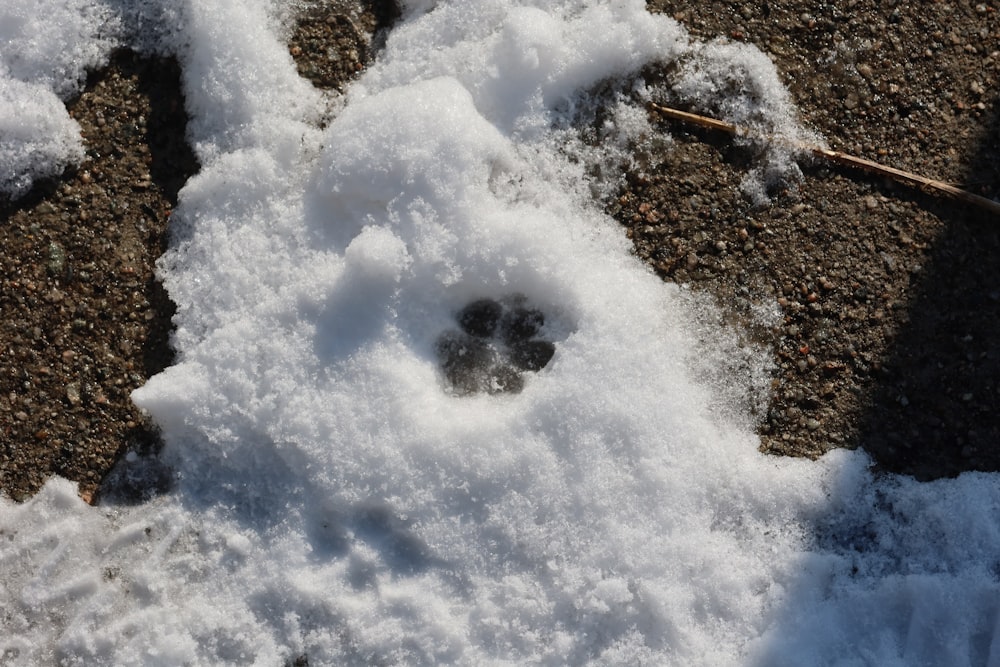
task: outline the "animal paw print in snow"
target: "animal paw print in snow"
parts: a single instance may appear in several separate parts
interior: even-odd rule
[[[523,372],[540,370],[549,363],[555,352],[554,344],[539,337],[545,322],[544,314],[539,310],[526,306],[524,296],[515,296],[499,301],[491,299],[480,299],[470,303],[457,313],[456,317],[460,330],[447,330],[438,339],[436,349],[446,379],[455,395],[466,395],[482,392],[493,394],[506,392],[517,393],[524,388]]]

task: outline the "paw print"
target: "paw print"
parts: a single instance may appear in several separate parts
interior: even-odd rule
[[[545,316],[540,310],[527,306],[524,296],[517,295],[498,301],[491,299],[480,299],[467,304],[456,316],[460,330],[447,330],[437,340],[436,351],[448,384],[456,395],[466,395],[482,392],[493,394],[507,392],[516,393],[524,389],[524,371],[537,372],[546,366],[555,353],[555,345],[540,337],[545,323]]]

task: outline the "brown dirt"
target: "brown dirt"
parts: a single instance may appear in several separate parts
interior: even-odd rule
[[[628,176],[630,185],[613,208],[641,255],[666,278],[711,292],[736,317],[759,300],[778,300],[784,316],[776,330],[762,334],[776,351],[772,402],[761,426],[762,451],[816,457],[834,447],[865,447],[883,469],[930,479],[972,470],[1000,470],[1000,219],[964,204],[927,195],[871,176],[821,164],[806,166],[804,179],[796,188],[776,193],[771,206],[754,207],[736,191],[748,156],[723,137],[661,121],[657,125],[677,139],[672,150],[646,156],[647,167]],[[691,3],[653,0],[648,4],[681,20],[696,37],[724,36],[753,43],[771,55],[807,126],[822,132],[832,148],[959,185],[989,197],[1000,198],[1000,128],[996,95],[1000,81],[1000,14],[993,5],[964,2],[885,3],[863,0],[822,5],[802,2]]]
[[[173,361],[168,341],[173,305],[153,276],[153,262],[165,250],[168,219],[179,189],[198,166],[183,140],[186,121],[176,62],[139,59],[122,52],[104,70],[91,76],[84,92],[67,106],[82,128],[88,155],[78,170],[37,185],[28,196],[16,202],[0,204],[0,340],[4,342],[0,363],[0,489],[19,500],[33,494],[50,475],[58,474],[79,482],[82,496],[90,499],[119,456],[128,448],[147,451],[158,443],[155,431],[132,404],[128,394]]]
[[[884,468],[928,479],[970,470],[1000,470],[1000,220],[962,205],[823,164],[808,165],[798,187],[776,192],[771,206],[753,207],[736,188],[752,155],[723,137],[657,119],[657,127],[675,138],[670,150],[648,154],[611,208],[642,256],[664,277],[713,294],[730,316],[746,323],[753,304],[778,300],[784,315],[779,327],[751,332],[776,351],[771,409],[760,418],[763,451],[815,457],[834,447],[866,447]],[[53,473],[81,482],[81,493],[90,499],[124,452],[155,453],[158,437],[128,400],[131,391],[168,364],[171,304],[152,275],[153,261],[164,250],[170,208],[196,164],[184,141],[185,120],[176,64],[122,54],[90,79],[84,93],[67,105],[82,127],[89,154],[81,168],[36,186],[26,198],[0,206],[0,491],[20,500],[32,494]],[[825,135],[831,147],[925,175],[960,183],[989,197],[1000,197],[1000,135],[996,91],[1000,89],[1000,16],[993,5],[964,2],[881,3],[865,0],[820,5],[792,0],[702,3],[649,0],[650,8],[676,16],[699,39],[721,36],[755,43],[773,58],[807,124]],[[309,3],[288,43],[301,74],[323,88],[340,89],[369,62],[397,13],[389,1]],[[669,75],[651,67],[650,78]]]
[[[311,81],[317,88],[343,92],[346,85],[369,64],[384,41],[386,33],[399,16],[399,11],[394,3],[381,0],[312,0],[305,4],[289,42],[289,48],[301,76]]]

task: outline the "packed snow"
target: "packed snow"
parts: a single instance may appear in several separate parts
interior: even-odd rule
[[[806,136],[767,56],[747,46],[697,42],[668,17],[650,15],[640,0],[409,1],[382,54],[341,99],[316,90],[299,77],[283,40],[295,7],[265,0],[160,1],[7,0],[0,9],[0,188],[13,195],[82,158],[82,144],[61,102],[116,45],[176,55],[182,65],[191,143],[203,167],[182,189],[160,275],[177,306],[176,363],[132,396],[164,431],[162,461],[177,477],[171,490],[142,504],[85,505],[70,482],[55,478],[23,505],[0,498],[0,660],[3,664],[230,665],[455,664],[644,665],[1000,665],[1000,489],[995,475],[973,474],[927,484],[871,474],[864,453],[838,451],[814,462],[759,455],[749,397],[766,395],[769,351],[748,348],[702,299],[657,278],[637,260],[599,200],[615,186],[609,166],[628,158],[629,143],[653,140],[635,99],[658,94],[634,77],[649,62],[678,63],[679,78],[670,94],[742,124],[759,124],[778,137]],[[631,82],[616,100],[600,147],[584,141],[576,126],[600,83]],[[776,148],[763,151],[745,186],[754,197],[774,175],[794,176],[794,157]],[[760,318],[775,317],[777,306],[764,304]]]

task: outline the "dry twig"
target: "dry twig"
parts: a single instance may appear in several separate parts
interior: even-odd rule
[[[1000,215],[1000,202],[977,195],[944,182],[890,167],[862,158],[816,146],[803,145],[795,147],[801,150],[843,166],[859,169],[886,177],[916,188],[926,193],[946,195]],[[743,128],[712,118],[663,106],[649,102],[649,108],[669,118],[707,129],[724,132],[731,135],[748,136],[749,132]]]

